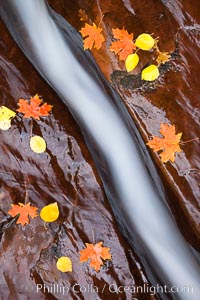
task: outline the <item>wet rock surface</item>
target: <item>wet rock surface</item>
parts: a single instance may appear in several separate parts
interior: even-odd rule
[[[52,112],[48,118],[43,118],[37,122],[33,121],[33,133],[43,136],[47,142],[47,151],[41,155],[33,153],[28,145],[31,133],[31,119],[24,119],[19,116],[12,121],[12,128],[8,131],[1,131],[1,236],[1,283],[0,294],[2,299],[55,299],[108,299],[111,294],[109,290],[109,285],[125,286],[142,285],[147,282],[146,275],[139,260],[127,242],[120,233],[106,197],[92,160],[77,125],[64,105],[57,96],[37,73],[18,48],[8,33],[3,23],[0,23],[2,35],[0,52],[1,76],[0,82],[1,90],[1,104],[13,109],[17,108],[18,98],[28,98],[38,92],[53,108]],[[43,221],[39,218],[32,220],[27,226],[16,225],[16,220],[11,218],[7,213],[12,203],[24,202],[26,191],[28,192],[28,200],[34,205],[40,208],[47,204],[57,201],[60,209],[60,216],[58,221],[45,227]],[[79,251],[84,248],[86,242],[93,243],[104,240],[104,245],[112,249],[112,260],[98,273],[89,269],[88,264],[79,264]],[[56,259],[63,254],[72,258],[73,265],[73,274],[63,274],[56,269]],[[120,299],[132,299],[132,294],[121,293]],[[112,299],[119,299],[118,294],[112,293]],[[145,294],[138,297],[144,299],[151,296]],[[81,287],[83,292],[78,292]],[[63,287],[67,288],[63,293]]]
[[[69,5],[64,1],[50,1],[51,6],[62,15],[78,30],[85,24],[78,17],[79,9],[85,10],[92,22],[101,23],[106,38],[106,42],[100,51],[92,50],[96,60],[105,75],[120,94],[130,113],[137,125],[145,142],[153,135],[158,135],[159,128],[161,122],[175,124],[177,132],[183,132],[182,139],[184,141],[199,137],[199,97],[200,91],[198,66],[200,49],[199,45],[200,31],[200,7],[197,1],[186,1],[184,4],[180,1],[116,1],[114,5],[111,1],[94,1],[92,5],[89,1],[73,1],[73,5]],[[162,164],[157,154],[151,154],[165,185],[168,196],[169,205],[184,236],[191,245],[199,251],[200,247],[199,233],[200,215],[200,193],[199,178],[200,174],[199,157],[199,141],[182,145],[182,152],[177,154],[175,163]],[[112,39],[112,28],[123,28],[127,29],[129,33],[133,32],[135,37],[144,32],[154,33],[154,37],[159,37],[159,50],[172,52],[172,56],[169,62],[160,67],[161,77],[155,82],[149,83],[140,80],[140,71],[150,63],[154,62],[151,54],[141,53],[142,57],[138,68],[133,73],[129,74],[125,71],[124,64],[118,61],[117,57],[108,50]],[[58,2],[63,3],[58,6]]]
[[[1,168],[0,172],[1,188],[0,193],[1,257],[0,294],[3,299],[112,299],[153,299],[150,294],[114,293],[109,292],[110,285],[125,286],[139,286],[148,283],[148,270],[144,270],[141,262],[121,233],[117,225],[93,162],[78,127],[65,106],[29,63],[11,38],[3,23],[0,23],[1,40],[0,45],[0,70],[1,104],[16,110],[18,98],[28,98],[36,93],[40,94],[44,100],[53,105],[53,110],[49,117],[33,123],[33,132],[44,137],[47,142],[47,151],[39,155],[32,152],[29,147],[31,121],[18,117],[14,119],[10,131],[0,131]],[[78,13],[79,9],[84,9],[93,22],[98,23],[104,14],[102,25],[107,41],[102,50],[93,53],[103,72],[120,94],[145,141],[152,135],[157,135],[161,122],[169,122],[176,125],[177,132],[183,132],[183,140],[188,140],[199,136],[199,79],[198,65],[199,61],[200,9],[197,1],[189,1],[183,6],[181,2],[143,1],[104,1],[73,1],[59,0],[49,2],[53,8],[78,30],[85,24],[79,20]],[[175,163],[161,164],[159,157],[155,154],[151,154],[165,186],[170,207],[179,227],[189,244],[199,250],[199,224],[200,220],[199,209],[199,176],[200,172],[199,161],[199,142],[182,145],[182,152],[176,155]],[[172,58],[162,69],[160,79],[154,83],[148,84],[141,81],[138,75],[126,73],[113,54],[107,51],[111,40],[111,28],[124,27],[136,36],[143,32],[148,32],[160,37],[160,47],[162,51],[174,51]],[[24,228],[17,224],[7,213],[12,203],[24,202],[26,190],[32,204],[40,208],[49,203],[57,201],[61,212],[58,221],[48,225],[46,229],[42,220],[37,218]],[[112,258],[98,274],[90,269],[88,264],[79,264],[79,252],[87,242],[92,243],[104,240],[104,245],[111,248]],[[56,269],[56,258],[62,255],[70,256],[73,262],[73,273],[63,274]],[[139,69],[149,62],[149,56],[142,58]],[[87,289],[81,293],[78,286],[73,289],[76,284]],[[62,287],[70,289],[64,296]],[[44,285],[52,288],[49,292],[44,290]],[[43,287],[38,292],[36,284]]]

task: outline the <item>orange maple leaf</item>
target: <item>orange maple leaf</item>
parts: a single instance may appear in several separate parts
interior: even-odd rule
[[[85,262],[90,259],[90,266],[93,268],[98,272],[100,269],[101,265],[103,265],[103,263],[102,259],[104,260],[108,259],[109,261],[111,258],[111,254],[109,253],[110,249],[110,248],[105,247],[101,246],[103,245],[103,242],[98,242],[100,243],[92,244],[86,243],[86,248],[80,251],[79,253],[81,254],[80,258],[80,262]]]
[[[118,53],[119,57],[119,60],[126,60],[126,59],[130,53],[131,54],[136,48],[136,47],[133,41],[133,33],[129,34],[126,29],[120,29],[116,28],[118,29],[112,29],[113,33],[115,39],[118,39],[118,41],[113,41],[110,47],[110,51],[114,52],[117,56]]]
[[[102,45],[102,44],[105,40],[105,39],[101,33],[102,32],[102,28],[97,27],[95,23],[92,24],[94,25],[90,25],[86,23],[84,27],[80,30],[80,32],[83,38],[85,38],[84,41],[84,49],[92,49],[93,45],[95,47],[93,48],[100,49]]]
[[[163,137],[158,137],[154,136],[152,140],[151,140],[146,144],[156,152],[161,150],[164,151],[160,154],[161,160],[164,164],[166,161],[171,160],[171,162],[174,162],[176,152],[180,152],[182,151],[179,145],[180,140],[182,135],[182,133],[175,134],[175,127],[176,126],[167,124],[161,123],[160,130],[159,130]]]
[[[21,99],[20,98],[18,103],[19,109],[16,110],[24,114],[23,118],[28,118],[32,117],[37,120],[38,120],[43,116],[48,116],[52,108],[52,106],[47,104],[48,103],[42,103],[43,100],[40,98],[38,94],[34,95],[36,96],[30,98],[30,104],[28,100]]]
[[[14,216],[19,215],[19,217],[16,223],[24,225],[29,223],[29,219],[28,217],[29,215],[32,219],[33,218],[37,217],[37,212],[38,208],[33,206],[30,206],[30,203],[29,203],[25,205],[21,203],[18,203],[18,205],[14,204],[11,205],[12,207],[8,212],[12,217],[16,217]]]

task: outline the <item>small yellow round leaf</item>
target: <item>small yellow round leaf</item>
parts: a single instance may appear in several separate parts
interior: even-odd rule
[[[143,50],[147,50],[147,51],[151,49],[154,46],[155,42],[155,41],[150,34],[142,33],[144,34],[139,35],[136,40],[135,43],[135,45],[139,48]]]
[[[44,206],[40,212],[40,215],[41,219],[42,219],[46,222],[54,222],[59,216],[59,211],[58,207],[57,202],[50,204],[46,206]]]
[[[139,55],[138,57],[137,53],[132,54],[128,55],[128,57],[126,59],[125,63],[127,72],[129,72],[135,69],[138,64],[139,60]]]
[[[8,119],[6,120],[7,119],[0,121],[0,129],[4,130],[8,130],[11,126],[11,120]]]
[[[155,65],[151,65],[147,67],[148,68],[143,69],[142,74],[142,80],[151,81],[153,81],[158,78],[160,74],[159,71],[158,67]]]
[[[33,152],[37,153],[41,153],[45,152],[46,148],[46,143],[44,139],[42,137],[38,136],[33,136],[32,138],[31,136],[30,143],[30,148],[31,148]]]
[[[0,121],[7,120],[8,120],[15,117],[16,113],[8,108],[4,106],[1,106],[0,109]]]
[[[68,257],[63,256],[61,257],[57,260],[57,261],[56,265],[57,269],[61,271],[62,272],[72,272],[72,262],[70,258]]]

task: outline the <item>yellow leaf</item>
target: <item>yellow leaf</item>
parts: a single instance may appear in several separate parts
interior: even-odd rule
[[[135,69],[138,64],[139,60],[139,55],[138,57],[137,53],[132,54],[128,55],[128,57],[126,59],[125,63],[127,72],[129,72]]]
[[[1,106],[0,109],[0,129],[4,130],[8,130],[11,126],[11,118],[15,117],[16,113],[8,108],[4,106]]]
[[[59,211],[58,207],[57,202],[50,204],[46,206],[44,206],[40,212],[40,215],[41,219],[42,219],[46,222],[54,222],[59,216]]]
[[[0,122],[0,129],[4,130],[8,130],[11,126],[11,120],[3,120],[1,121]]]
[[[15,117],[16,113],[8,108],[4,106],[1,106],[0,109],[0,121],[6,120],[10,120],[11,118]]]
[[[158,67],[157,66],[152,64],[153,65],[148,66],[147,68],[143,69],[142,74],[142,80],[151,81],[153,81],[158,78],[160,74],[159,71]]]
[[[150,34],[142,33],[144,34],[139,35],[136,40],[135,43],[135,45],[139,48],[143,50],[147,50],[147,51],[151,49],[151,47],[152,49],[155,43],[155,41]]]
[[[61,271],[62,272],[72,272],[72,262],[70,258],[68,257],[63,256],[61,257],[57,260],[57,261],[56,265],[57,269]]]
[[[38,136],[33,136],[32,138],[31,136],[30,143],[30,148],[31,148],[33,152],[37,153],[41,153],[45,152],[46,148],[46,143],[44,139],[42,137]]]
[[[169,60],[171,57],[171,56],[169,52],[164,52],[158,51],[158,55],[156,61],[158,64],[158,65],[163,64],[164,64],[169,61]]]

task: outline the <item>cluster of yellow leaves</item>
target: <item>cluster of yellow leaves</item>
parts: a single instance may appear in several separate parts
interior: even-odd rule
[[[142,33],[144,34],[139,35],[136,40],[135,42],[135,46],[139,49],[146,51],[149,51],[154,47],[155,43],[155,39],[153,39],[151,35],[146,33]],[[150,65],[144,69],[143,70],[141,76],[142,80],[151,81],[153,81],[158,78],[160,74],[157,66],[152,64],[153,65]],[[126,59],[125,62],[127,72],[130,72],[134,70],[138,64],[139,62],[139,57],[137,53],[133,53],[135,54],[129,54]]]
[[[157,40],[153,38],[150,34],[144,33],[140,34],[136,39],[134,44],[133,39],[133,34],[129,34],[126,30],[113,29],[113,34],[115,30],[116,30],[121,32],[121,37],[118,33],[119,39],[123,40],[124,44],[119,40],[118,42],[113,42],[110,48],[110,50],[114,52],[116,54],[124,53],[124,56],[119,56],[120,61],[121,60],[125,60],[125,64],[127,72],[130,72],[134,70],[137,66],[139,62],[139,57],[137,53],[131,53],[134,49],[138,48],[136,51],[140,50],[149,51],[154,49],[155,47],[157,53],[157,57],[156,61],[157,65],[153,64],[149,65],[148,67],[144,68],[141,75],[141,79],[144,80],[149,81],[153,81],[158,78],[160,74],[158,69],[159,65],[164,63],[168,61],[171,57],[169,53],[165,52],[161,52],[158,48],[157,44]],[[119,48],[121,52],[117,51],[116,52],[117,48],[112,46],[114,44],[115,47],[115,43],[119,43]],[[123,36],[127,36],[129,37],[129,41],[123,39]],[[128,51],[123,51],[127,48],[128,46]],[[132,50],[129,46],[128,45],[132,45]],[[113,37],[117,38],[115,35]]]
[[[160,74],[158,67],[162,64],[166,63],[170,59],[171,55],[167,52],[162,52],[159,50],[157,45],[158,41],[152,37],[152,35],[145,33],[139,34],[134,43],[133,37],[133,33],[128,33],[128,31],[124,29],[112,29],[113,36],[115,40],[111,44],[109,50],[119,56],[119,60],[125,61],[125,65],[127,72],[133,71],[137,66],[139,62],[139,57],[137,53],[133,53],[134,50],[138,51],[139,50],[149,51],[153,49],[156,49],[157,56],[156,61],[157,65],[153,64],[143,69],[141,76],[141,80],[152,81],[158,78]],[[85,25],[80,31],[83,38],[84,50],[93,48],[100,49],[105,39],[102,33],[102,29],[94,23],[90,25],[86,22]],[[87,22],[88,18],[87,14],[83,10],[79,10],[79,16],[81,21]]]
[[[175,127],[176,126],[162,123],[161,124],[159,132],[164,136],[160,137],[154,136],[152,140],[151,140],[146,144],[151,148],[152,148],[154,152],[161,151],[160,157],[162,162],[165,163],[169,161],[174,162],[176,152],[180,152],[182,151],[179,145],[182,134],[182,133],[175,134]]]

